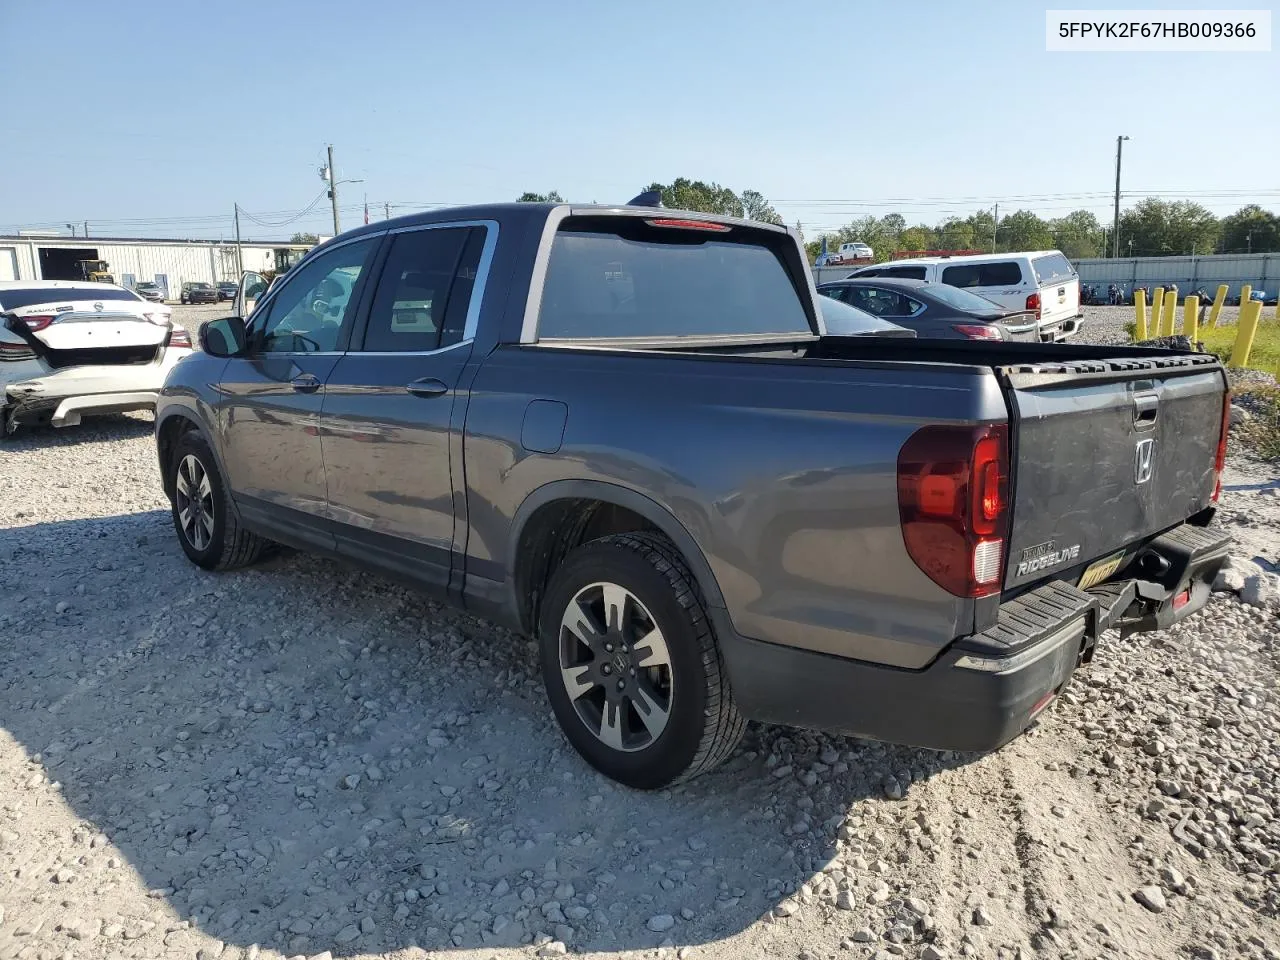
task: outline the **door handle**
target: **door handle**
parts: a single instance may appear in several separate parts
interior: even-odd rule
[[[408,383],[405,388],[408,393],[421,397],[433,397],[440,396],[448,392],[449,388],[447,384],[435,378],[425,378]]]
[[[296,392],[305,393],[312,393],[319,389],[321,384],[318,378],[311,374],[304,374],[291,379],[291,385]]]

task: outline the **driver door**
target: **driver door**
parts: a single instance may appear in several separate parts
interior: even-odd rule
[[[319,427],[325,384],[347,345],[379,237],[364,237],[326,251],[295,270],[269,290],[253,288],[253,274],[245,275],[235,305],[245,304],[247,291],[258,296],[247,322],[245,350],[228,361],[222,376],[218,415],[226,468],[236,504],[251,525],[277,534],[280,539],[333,549],[334,541],[327,515],[327,490]]]

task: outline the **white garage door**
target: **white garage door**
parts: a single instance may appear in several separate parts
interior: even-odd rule
[[[11,247],[0,247],[0,281],[13,280],[18,280],[16,249]]]

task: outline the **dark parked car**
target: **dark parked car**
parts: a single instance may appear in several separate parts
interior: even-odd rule
[[[236,294],[238,286],[235,282],[219,282],[217,285],[217,298],[219,302],[233,300]]]
[[[257,305],[201,326],[202,350],[179,362],[164,386],[155,419],[158,460],[178,542],[194,564],[223,571],[255,562],[271,540],[320,551],[411,580],[449,602],[536,638],[548,698],[567,739],[592,765],[623,783],[650,789],[709,770],[731,754],[750,718],[944,749],[991,750],[1017,735],[1063,690],[1105,629],[1160,629],[1202,608],[1227,553],[1227,536],[1209,528],[1225,453],[1225,374],[1216,356],[1163,349],[832,335],[798,237],[784,227],[651,207],[519,203],[437,210],[363,226],[319,246],[273,286],[247,274]]]
[[[164,298],[163,291],[155,282],[143,281],[137,283],[134,287],[134,292],[146,300],[152,302],[163,302]]]
[[[207,303],[216,303],[219,299],[218,291],[212,284],[205,282],[187,282],[182,285],[180,293],[180,302],[184,304]]]
[[[822,284],[817,288],[819,293],[843,302],[875,316],[915,331],[918,337],[952,339],[1040,341],[1035,311],[1012,311],[981,296],[947,284],[910,279],[880,277],[869,279],[849,279]]]

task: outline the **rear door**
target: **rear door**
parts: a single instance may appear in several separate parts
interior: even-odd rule
[[[1077,274],[1065,256],[1058,252],[1032,258],[1031,265],[1041,297],[1041,330],[1056,330],[1066,321],[1079,315],[1079,282]]]
[[[497,223],[484,221],[414,227],[393,233],[372,299],[365,328],[326,381],[322,425],[329,508],[340,553],[408,575],[440,591],[447,588],[454,554],[455,491],[462,491],[460,427],[465,411],[465,393],[459,382],[470,355],[487,266],[497,234]]]
[[[998,371],[1010,396],[1015,415],[1013,513],[1005,587],[1014,587],[1052,577],[1065,577],[1074,583],[1087,564],[1171,527],[1211,504],[1215,485],[1215,456],[1222,422],[1225,381],[1213,355],[1108,360],[1007,368]]]
[[[324,463],[319,426],[325,386],[349,339],[368,266],[380,237],[365,237],[328,249],[291,274],[270,296],[262,299],[248,322],[245,354],[229,360],[224,369],[218,414],[230,484],[241,510],[260,526],[281,531],[284,537],[326,547],[334,546],[327,511]]]

